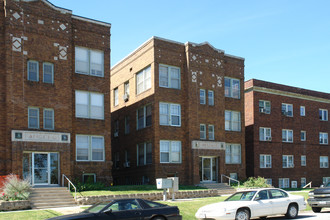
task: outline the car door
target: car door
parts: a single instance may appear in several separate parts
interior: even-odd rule
[[[272,212],[274,215],[279,214],[285,214],[287,211],[288,206],[290,202],[290,201],[289,197],[287,193],[281,190],[277,189],[270,189],[269,191],[271,199],[270,199],[272,203]]]
[[[261,217],[264,216],[268,216],[272,214],[272,203],[269,197],[268,190],[262,190],[258,192],[254,199],[251,211],[252,216],[257,217],[257,216]]]
[[[120,219],[131,220],[142,220],[142,210],[139,204],[134,200],[120,200],[116,202],[115,202],[111,205],[100,215],[101,219],[120,220]]]

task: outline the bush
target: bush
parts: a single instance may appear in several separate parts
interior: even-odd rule
[[[83,183],[79,181],[76,180],[75,183],[75,187],[76,185],[77,192],[87,191],[100,190],[104,190],[106,188],[104,183],[100,182],[98,182],[94,183],[94,179],[90,177],[89,177],[85,183]],[[71,191],[74,191],[73,187],[70,187]]]
[[[244,182],[243,186],[247,188],[251,188],[264,187],[270,187],[272,186],[266,183],[266,179],[265,179],[262,177],[249,177],[249,179],[248,180]]]
[[[2,187],[3,193],[1,193],[0,198],[1,199],[6,201],[15,200],[27,200],[29,196],[30,192],[29,192],[31,187],[30,182],[27,180],[23,180],[19,179],[16,175],[11,174],[7,176],[4,183],[4,186]]]

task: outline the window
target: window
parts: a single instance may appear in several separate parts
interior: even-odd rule
[[[226,148],[225,155],[226,164],[240,164],[241,162],[241,145],[239,144],[226,144]]]
[[[28,74],[28,80],[31,81],[39,81],[39,62],[37,61],[30,60],[27,62]]]
[[[328,160],[328,156],[320,156],[320,168],[328,168],[329,167]]]
[[[114,137],[118,137],[119,135],[119,120],[115,120],[114,122],[114,126],[113,131]]]
[[[118,94],[119,96],[118,91],[118,87],[114,89],[114,106],[117,106],[119,103]]]
[[[301,166],[306,166],[307,162],[306,161],[306,155],[302,155],[301,158]]]
[[[160,111],[159,109],[160,115],[160,125],[179,126],[181,126],[181,108],[180,104],[161,103],[160,104]]]
[[[169,141],[161,140],[160,143],[160,163],[181,163],[181,141]]]
[[[96,181],[96,174],[86,173],[85,173],[81,176],[83,176],[83,183],[95,183]]]
[[[300,116],[305,116],[305,106],[300,106]]]
[[[152,118],[152,112],[151,105],[147,105],[142,107],[137,110],[137,130],[138,130],[151,126]]]
[[[279,188],[290,188],[290,182],[289,178],[279,178]]]
[[[125,134],[129,134],[130,132],[130,125],[129,120],[130,122],[130,117],[129,116],[125,116]]]
[[[324,109],[319,109],[319,119],[322,121],[328,121],[328,110]]]
[[[319,143],[322,144],[328,144],[328,133],[320,132],[319,135]]]
[[[102,136],[98,136],[80,135],[76,135],[76,160],[79,161],[104,161],[104,137]]]
[[[77,91],[75,92],[76,104],[75,102],[76,108],[76,117],[79,118],[103,119],[104,119],[104,95],[99,93],[95,93],[82,91]]]
[[[289,117],[293,117],[293,106],[292,104],[288,104],[282,103],[282,114]]]
[[[301,131],[301,141],[306,141],[306,131]]]
[[[28,128],[38,129],[39,127],[39,108],[33,107],[29,107],[28,110]]]
[[[169,88],[180,89],[180,68],[172,66],[169,66],[161,64],[159,66],[159,86],[162,87]]]
[[[270,101],[259,100],[259,112],[263,113],[270,114],[271,110],[271,105]]]
[[[225,77],[225,97],[237,98],[238,100],[240,97],[240,80],[238,79],[229,78]]]
[[[123,98],[126,103],[129,99],[129,81],[128,81],[124,83],[124,94]]]
[[[206,125],[204,124],[200,124],[200,139],[206,139]]]
[[[115,168],[119,168],[120,160],[120,156],[119,152],[115,152],[114,162],[114,166]]]
[[[206,99],[205,90],[204,89],[200,89],[200,104],[206,104]]]
[[[209,140],[214,140],[214,125],[208,125],[208,136]]]
[[[227,111],[226,109],[225,114],[225,130],[230,131],[241,131],[241,125],[240,116],[240,112],[232,111]]]
[[[293,142],[293,130],[282,129],[282,142]]]
[[[81,47],[75,47],[75,71],[76,73],[89,75],[103,77],[104,75],[104,55],[103,51],[99,51],[85,48]]]
[[[272,179],[266,178],[268,179],[264,179],[266,180],[266,184],[270,184],[268,185],[272,186]]]
[[[323,179],[323,184],[325,185],[330,182],[330,177],[323,177],[322,181]]]
[[[305,187],[307,183],[306,180],[306,178],[302,177],[301,180],[301,188]]]
[[[272,140],[271,133],[271,128],[267,128],[261,127],[259,129],[259,137],[260,141],[270,141]]]
[[[283,155],[282,158],[282,164],[283,166],[281,167],[286,168],[293,168],[294,166],[294,159],[293,155]]]
[[[136,74],[136,93],[139,94],[151,88],[151,67],[149,66]]]
[[[145,165],[153,163],[152,162],[152,144],[150,143],[142,143],[137,145],[137,166],[141,166]]]
[[[271,168],[272,166],[272,160],[271,155],[260,155],[260,168]]]
[[[43,82],[46,83],[51,83],[51,85],[54,81],[54,65],[51,63],[44,62],[43,65]]]
[[[208,90],[208,105],[213,106],[214,106],[214,92],[212,90]]]
[[[126,154],[124,154],[125,158],[124,168],[125,167],[127,167],[125,168],[130,167],[130,155],[128,151],[126,149],[124,153]]]
[[[43,121],[44,125],[44,129],[46,129],[53,130],[54,128],[54,110],[52,109],[44,109],[43,113],[44,119]]]

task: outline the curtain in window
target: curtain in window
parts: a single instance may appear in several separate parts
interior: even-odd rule
[[[168,104],[162,103],[160,103],[160,125],[168,125],[169,123],[169,117]]]
[[[171,71],[171,88],[174,88],[179,89],[180,87],[180,70],[177,68],[173,68],[172,66]]]
[[[95,51],[91,50],[90,53],[90,74],[93,75],[99,76],[103,76],[103,60],[104,60],[103,56],[104,56],[103,52],[99,51]]]
[[[162,66],[160,66],[159,69],[159,76],[160,86],[163,87],[168,87],[168,67]]]
[[[89,107],[88,109],[89,101],[89,96],[88,92],[84,92],[76,91],[76,116],[81,117],[89,117]]]
[[[161,141],[160,144],[160,162],[169,162],[169,147],[170,149],[169,142],[167,141]]]
[[[75,68],[76,72],[80,73],[89,74],[89,58],[88,49],[76,47],[75,50]]]
[[[92,137],[92,160],[95,161],[100,161],[104,160],[104,138],[102,137]]]
[[[181,112],[180,111],[180,105],[171,104],[171,124],[174,125],[180,125],[181,122],[180,117]]]
[[[77,153],[77,160],[89,160],[89,156],[88,158],[89,152],[89,137],[87,136],[77,136],[76,141]]]
[[[171,144],[171,162],[177,163],[180,162],[180,158],[181,146],[181,142],[177,141],[172,141]]]
[[[103,94],[99,94],[91,93],[91,110],[90,117],[92,118],[103,119],[104,117],[104,100],[104,96]]]

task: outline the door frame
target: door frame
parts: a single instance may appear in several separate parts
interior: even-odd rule
[[[200,156],[200,158],[202,161],[201,165],[202,163],[201,171],[202,175],[201,179],[203,179],[199,182],[204,183],[214,183],[218,181],[218,163],[217,156]],[[210,159],[210,176],[211,180],[205,180],[204,179],[204,159]],[[215,170],[213,170],[214,163],[213,165],[212,159],[215,159]],[[215,171],[215,180],[212,180],[213,178],[213,171]]]

